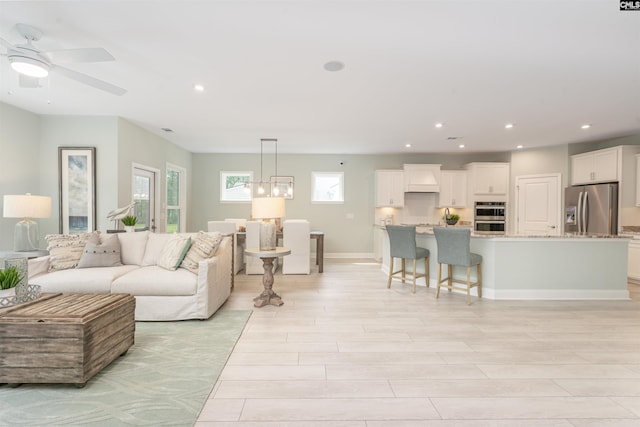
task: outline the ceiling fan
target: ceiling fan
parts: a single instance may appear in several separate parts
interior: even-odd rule
[[[58,65],[67,63],[115,61],[115,59],[108,51],[102,48],[89,48],[69,49],[45,52],[38,49],[32,43],[41,39],[43,32],[27,24],[19,24],[15,25],[17,30],[26,40],[26,43],[13,45],[0,37],[0,44],[7,48],[6,56],[14,70],[19,73],[19,83],[21,87],[28,87],[32,88],[39,87],[39,79],[47,76],[49,71],[57,73],[71,79],[98,89],[120,96],[126,93],[125,89],[76,71]]]

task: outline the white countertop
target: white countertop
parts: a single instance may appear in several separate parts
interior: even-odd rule
[[[626,240],[634,238],[640,239],[640,232],[635,235],[628,233],[613,236],[605,235],[578,235],[574,234],[554,235],[523,235],[511,234],[499,235],[476,233],[472,231],[471,236],[473,238],[488,239],[511,240],[511,241],[537,239],[548,241],[555,240],[591,240],[599,240],[624,239]],[[438,225],[416,225],[416,233],[419,235],[433,235],[433,227]],[[471,228],[467,226],[449,226],[449,228]],[[384,229],[384,226],[378,225],[374,226]]]

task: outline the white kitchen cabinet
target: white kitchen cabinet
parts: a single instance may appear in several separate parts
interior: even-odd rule
[[[509,189],[509,163],[487,162],[479,162],[465,165],[468,172],[468,181],[471,194],[476,195],[507,196]]]
[[[404,207],[404,172],[401,170],[376,170],[376,207]]]
[[[404,176],[404,192],[432,192],[436,193],[440,191],[440,172],[441,164],[403,164]]]
[[[440,178],[440,191],[438,201],[438,207],[446,207],[465,208],[467,201],[467,172],[463,171],[441,171]]]
[[[628,277],[633,280],[640,281],[640,239],[634,239],[629,242],[628,257]]]
[[[621,147],[614,147],[580,154],[571,156],[571,181],[572,185],[585,184],[603,182],[620,181],[618,164],[621,153]]]

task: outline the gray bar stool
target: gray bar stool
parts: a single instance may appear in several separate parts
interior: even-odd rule
[[[474,287],[478,287],[478,297],[482,298],[482,269],[481,267],[482,259],[481,255],[470,252],[470,229],[464,228],[454,228],[434,227],[433,229],[437,243],[438,257],[438,274],[436,296],[438,299],[441,286],[446,287],[450,291],[454,289],[459,290],[466,290],[467,298],[467,304],[470,304],[470,290]],[[453,278],[452,271],[452,266],[461,266],[466,267],[467,277],[466,281]],[[471,267],[477,266],[477,282],[471,282],[470,277]],[[441,279],[442,264],[447,264],[448,270],[447,278]],[[466,288],[453,286],[454,281],[456,283],[466,284]],[[446,285],[441,284],[446,281]]]
[[[406,266],[405,259],[413,259],[413,269],[411,274],[413,279],[413,288],[412,292],[416,293],[416,278],[425,277],[426,285],[429,288],[429,250],[416,245],[416,226],[399,226],[387,225],[386,228],[389,238],[390,248],[390,258],[388,284],[388,288],[390,288],[392,279],[395,278],[401,279],[405,284],[406,274]],[[421,274],[417,273],[417,259],[425,259],[425,274]],[[401,269],[393,272],[394,264],[394,258],[401,258]]]

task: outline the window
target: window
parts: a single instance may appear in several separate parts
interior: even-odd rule
[[[251,193],[250,188],[244,184],[250,184],[253,180],[253,172],[235,171],[220,171],[220,201],[233,202],[244,202],[251,201]]]
[[[148,229],[155,233],[156,229],[156,189],[160,187],[158,180],[160,174],[160,170],[141,165],[133,164],[132,201],[135,203],[132,215],[136,216],[137,220],[135,228]]]
[[[312,202],[325,203],[344,203],[344,172],[312,172]]]
[[[186,169],[169,164],[167,164],[166,181],[166,232],[171,233],[185,231],[186,227]]]

